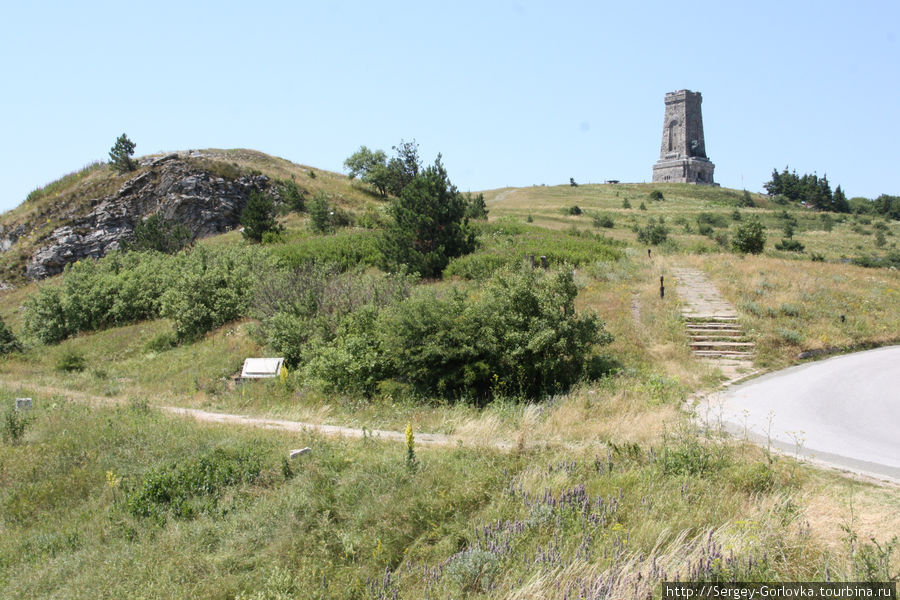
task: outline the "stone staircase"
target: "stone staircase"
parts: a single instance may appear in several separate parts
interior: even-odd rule
[[[676,290],[683,302],[682,314],[691,340],[690,345],[695,356],[720,368],[729,379],[737,379],[753,371],[752,361],[754,345],[746,336],[738,321],[738,316],[734,307],[723,298],[709,280],[699,270],[687,268],[676,268],[671,271],[675,278]]]

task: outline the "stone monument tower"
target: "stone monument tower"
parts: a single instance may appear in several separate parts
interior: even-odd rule
[[[665,94],[665,112],[660,157],[653,169],[652,182],[668,182],[716,185],[713,180],[714,165],[706,156],[701,108],[702,98],[701,93],[681,90]]]

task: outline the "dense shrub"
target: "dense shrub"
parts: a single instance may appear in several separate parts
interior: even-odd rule
[[[614,228],[614,221],[611,216],[604,214],[598,214],[593,215],[592,219],[595,227],[610,228]]]
[[[24,331],[46,344],[56,343],[76,333],[129,323],[159,316],[161,295],[174,279],[182,257],[171,257],[155,252],[114,254],[99,260],[85,260],[68,265],[64,272],[62,285],[58,287],[45,286],[25,302]]]
[[[277,181],[276,188],[281,201],[290,211],[297,212],[303,212],[305,209],[305,200],[306,192],[299,187],[295,181],[293,179],[287,180]]]
[[[664,200],[664,196],[662,192],[659,190],[652,190],[649,194],[649,198],[652,200],[656,201],[660,201]]]
[[[284,356],[291,367],[300,364],[309,345],[331,341],[337,334],[344,318],[367,305],[378,308],[406,298],[412,285],[412,278],[405,274],[385,275],[375,272],[365,272],[359,269],[342,273],[340,266],[326,263],[307,262],[295,269],[273,271],[258,279],[254,287],[254,303],[253,315],[259,319],[268,344]]]
[[[64,351],[58,360],[55,368],[60,371],[69,372],[78,372],[82,371],[86,368],[87,363],[83,353],[73,349],[69,349]]]
[[[238,248],[212,252],[201,246],[193,252],[184,256],[183,265],[160,301],[160,314],[173,320],[178,341],[192,340],[207,332],[228,322],[248,315],[256,273],[264,273],[273,266],[262,253]]]
[[[376,232],[366,231],[353,231],[343,230],[333,235],[327,236],[315,236],[292,242],[286,245],[271,247],[270,252],[282,266],[289,268],[297,268],[308,262],[321,262],[336,265],[343,271],[360,266],[373,266],[378,264],[381,256],[378,249]]]
[[[637,238],[639,242],[645,244],[658,245],[666,241],[669,231],[668,227],[665,224],[664,218],[660,216],[656,221],[651,217],[645,226],[637,228]]]
[[[567,266],[576,267],[600,262],[615,261],[623,256],[618,247],[619,243],[589,231],[556,231],[505,221],[478,225],[480,249],[476,253],[456,258],[450,262],[444,272],[445,277],[454,275],[477,280],[487,279],[497,270],[504,267],[512,267],[521,263],[526,255],[533,254],[538,260],[540,256],[546,256],[550,266]]]
[[[21,345],[13,333],[0,318],[0,356],[21,350]]]
[[[697,223],[701,226],[705,224],[714,227],[723,228],[728,226],[728,222],[725,216],[722,214],[716,213],[702,212],[697,215]]]
[[[137,517],[151,517],[162,521],[168,513],[179,518],[190,518],[199,513],[208,513],[214,510],[224,490],[237,485],[256,481],[262,470],[262,460],[259,453],[248,447],[235,449],[216,449],[186,462],[170,464],[147,472],[138,484],[127,492],[125,502],[128,512]]]
[[[785,251],[801,252],[806,248],[802,243],[797,240],[785,238],[783,238],[780,242],[775,244],[775,249]]]
[[[532,398],[568,387],[584,374],[595,345],[609,342],[611,338],[595,315],[577,315],[574,309],[575,286],[570,272],[546,274],[529,270],[498,274],[480,293],[468,295],[456,289],[443,295],[430,288],[421,288],[408,299],[388,306],[376,314],[370,311],[345,322],[334,340],[317,348],[305,371],[310,378],[318,378],[323,385],[344,391],[372,391],[380,379],[392,378],[407,385],[420,394],[484,401],[494,394]],[[348,369],[355,369],[355,376],[348,375]]]
[[[191,242],[191,234],[187,227],[176,221],[168,219],[157,213],[140,222],[135,226],[132,240],[123,242],[123,249],[131,251],[154,251],[169,254],[173,254],[183,248]]]
[[[477,253],[458,257],[452,260],[444,270],[443,276],[446,277],[456,276],[472,280],[484,280],[489,278],[498,270],[507,267],[511,265],[509,257],[497,254]]]
[[[732,242],[732,247],[736,252],[758,254],[763,251],[766,239],[765,231],[763,225],[758,219],[754,218],[745,222],[736,229]]]

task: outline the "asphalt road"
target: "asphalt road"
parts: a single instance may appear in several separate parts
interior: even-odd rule
[[[900,345],[825,359],[772,373],[725,390],[701,407],[699,416],[713,424],[720,424],[733,434],[747,437],[763,445],[771,443],[773,447],[792,455],[799,455],[820,463],[868,475],[900,481]]]

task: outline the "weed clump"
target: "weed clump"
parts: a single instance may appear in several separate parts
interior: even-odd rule
[[[241,484],[253,483],[258,479],[262,470],[262,460],[259,453],[248,447],[235,449],[218,448],[199,457],[181,464],[174,463],[149,471],[142,479],[126,496],[125,503],[127,511],[136,517],[152,518],[163,521],[168,513],[177,518],[191,518],[198,514],[214,512],[225,489]]]

